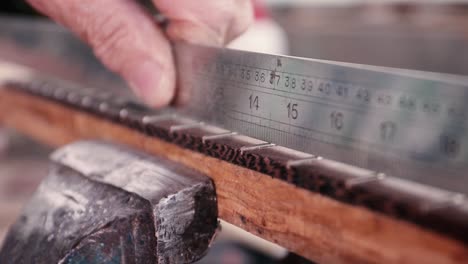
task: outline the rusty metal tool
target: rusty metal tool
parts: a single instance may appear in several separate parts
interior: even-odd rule
[[[214,186],[209,178],[184,167],[166,160],[107,143],[92,141],[83,141],[66,146],[56,151],[52,156],[52,163],[49,175],[42,183],[10,231],[0,252],[0,263],[182,263],[189,263],[200,259],[206,252],[217,230],[217,203]]]

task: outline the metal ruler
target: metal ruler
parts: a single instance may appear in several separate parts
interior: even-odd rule
[[[376,172],[417,182],[458,193],[468,194],[468,136],[466,129],[468,114],[468,77],[352,64],[254,53],[232,50],[202,47],[178,43],[174,45],[179,79],[179,88],[190,94],[186,104],[174,110],[179,114],[191,117],[203,122],[216,125],[255,138],[336,161],[372,170]],[[39,31],[38,36],[46,34],[67,34],[60,29]],[[135,99],[123,94],[120,99],[138,104]],[[96,74],[102,74],[105,70],[99,70]]]
[[[179,44],[176,49],[181,88],[192,92],[185,113],[249,136],[294,149],[387,174],[454,191],[468,194],[468,136],[466,129],[468,114],[468,77],[405,70],[291,57],[270,55],[223,49],[208,48]]]

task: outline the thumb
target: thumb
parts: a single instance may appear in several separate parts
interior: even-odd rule
[[[32,5],[55,20],[69,28],[90,45],[98,58],[111,70],[121,75],[128,83],[137,95],[149,105],[155,107],[161,107],[170,103],[175,93],[175,72],[170,45],[163,33],[157,26],[149,15],[134,1],[122,0],[102,0],[98,1],[92,0],[28,0]]]

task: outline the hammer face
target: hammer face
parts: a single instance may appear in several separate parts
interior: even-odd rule
[[[63,259],[72,260],[97,258],[104,263],[108,260],[123,257],[137,259],[143,257],[154,261],[141,263],[154,263],[156,256],[153,249],[156,245],[156,238],[151,235],[154,231],[150,203],[136,195],[105,184],[91,181],[82,175],[66,167],[58,165],[53,165],[48,176],[42,183],[31,200],[26,206],[18,221],[14,224],[7,237],[0,255],[0,263],[57,263]],[[145,256],[136,256],[135,248],[144,249]],[[134,237],[133,233],[148,234],[144,236]],[[120,242],[120,237],[125,238]]]
[[[47,178],[42,183],[18,220],[11,229],[0,252],[0,263],[189,263],[200,259],[205,253],[217,229],[217,204],[214,186],[209,178],[165,160],[149,156],[121,147],[100,142],[78,142],[65,147],[55,152],[52,156],[54,163]]]

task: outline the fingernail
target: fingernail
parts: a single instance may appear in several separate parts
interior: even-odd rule
[[[162,90],[160,86],[163,76],[164,76],[162,67],[157,63],[151,60],[147,60],[137,64],[128,71],[127,75],[127,79],[131,87],[139,98],[145,102],[151,104],[159,104],[155,100],[158,94],[156,94]]]

